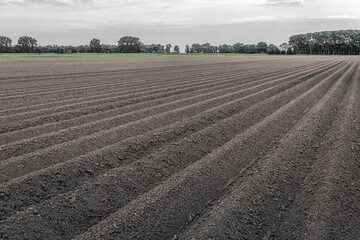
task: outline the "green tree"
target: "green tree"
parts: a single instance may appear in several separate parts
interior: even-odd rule
[[[158,48],[157,54],[158,53],[162,53],[160,54],[165,53],[165,46],[160,44],[157,44]]]
[[[78,48],[78,52],[81,53],[85,53],[90,52],[90,49],[89,45],[81,45],[76,48]]]
[[[176,53],[180,53],[180,50],[178,45],[175,45],[174,48],[173,52],[174,51]]]
[[[18,39],[18,50],[21,52],[25,53],[34,52],[37,45],[37,40],[31,37],[27,36],[23,36]]]
[[[280,50],[287,51],[290,46],[288,43],[281,43],[279,46]]]
[[[152,45],[148,45],[145,47],[146,49],[145,51],[149,53],[165,53],[165,46],[164,46],[160,44],[150,44]],[[142,46],[144,46],[143,44]]]
[[[313,54],[313,51],[316,45],[317,41],[313,33],[307,33],[306,36],[306,42],[308,46],[309,50],[309,53],[312,54]]]
[[[0,36],[0,53],[7,53],[11,52],[12,40],[8,37],[4,36]]]
[[[272,44],[269,44],[267,48],[267,53],[270,54],[280,54],[280,50],[279,49],[276,45]]]
[[[252,54],[256,53],[258,52],[257,45],[253,44],[247,44],[244,46],[245,52],[245,53]]]
[[[100,41],[99,39],[95,39],[95,38],[91,40],[90,43],[90,51],[93,53],[100,53],[101,51],[101,46]]]
[[[218,49],[219,53],[233,53],[234,51],[233,47],[232,45],[224,44],[223,45],[219,45]]]
[[[308,49],[308,36],[307,38],[306,34],[297,34],[299,35],[294,35],[290,37],[289,42],[290,45],[297,49],[299,53],[304,54],[305,54],[309,53]]]
[[[165,48],[165,52],[168,53],[172,52],[171,51],[171,49],[172,45],[170,44],[166,44]]]
[[[136,53],[140,52],[142,43],[141,42],[139,38],[131,36],[127,36],[120,38],[118,42],[118,46],[119,52],[124,53]]]
[[[201,52],[204,53],[215,53],[217,52],[217,48],[214,46],[213,46],[209,43],[204,43],[206,44],[202,44],[201,47]]]
[[[286,50],[286,54],[290,55],[295,53],[294,52],[292,48],[290,47]]]
[[[279,46],[279,48],[281,52],[281,54],[289,54],[287,53],[289,48],[290,48],[290,45],[287,43],[281,43]]]
[[[105,44],[101,44],[101,52],[104,53],[116,53],[117,49],[117,46],[115,45]]]
[[[191,50],[189,45],[187,44],[185,47],[185,53],[191,53]]]
[[[192,43],[191,50],[189,50],[193,53],[202,53],[202,46],[200,44],[196,43],[194,43],[193,45]]]
[[[244,49],[245,47],[243,43],[236,43],[233,45],[234,53],[244,53]]]
[[[258,54],[259,53],[266,53],[267,51],[267,43],[265,42],[259,42],[256,46]]]

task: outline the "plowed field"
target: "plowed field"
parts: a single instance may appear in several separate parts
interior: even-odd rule
[[[0,59],[0,239],[9,239],[360,239],[360,57],[279,56],[249,57],[192,57],[72,58]]]

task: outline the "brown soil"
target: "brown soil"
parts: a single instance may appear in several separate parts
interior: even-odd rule
[[[360,65],[358,57],[300,57],[296,56],[232,57],[159,57],[113,58],[0,59],[0,239],[303,239],[359,239],[360,209]]]

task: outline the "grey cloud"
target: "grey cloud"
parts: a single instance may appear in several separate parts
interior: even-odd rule
[[[72,0],[72,2],[76,3],[80,3],[85,4],[91,3],[94,1],[92,0]]]
[[[46,5],[56,6],[58,7],[71,5],[72,4],[59,0],[19,0],[17,1],[9,1],[8,3],[12,5],[23,6]],[[72,0],[72,3],[80,3],[85,4],[93,2],[93,0]]]
[[[304,1],[298,0],[268,0],[267,3],[263,4],[263,6],[273,6],[277,7],[290,6],[290,7],[301,6],[303,2]]]
[[[303,2],[300,0],[267,0],[268,3],[276,3],[274,4],[281,3],[292,3]]]
[[[165,10],[170,8],[172,6],[170,5],[166,5],[161,8]]]
[[[30,6],[30,4],[26,2],[22,1],[10,1],[7,3],[11,5],[22,6]]]

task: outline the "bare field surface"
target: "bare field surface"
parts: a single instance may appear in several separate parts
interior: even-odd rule
[[[260,56],[248,57],[226,56],[210,57],[182,57],[0,59],[0,239],[283,239],[358,239],[360,235],[360,57]]]

